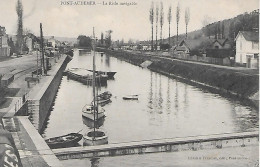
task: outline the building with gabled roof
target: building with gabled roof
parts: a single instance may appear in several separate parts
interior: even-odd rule
[[[212,44],[212,48],[215,49],[227,49],[231,48],[231,46],[230,42],[228,38],[224,38],[226,39],[215,39]]]
[[[213,39],[205,38],[200,38],[196,39],[184,39],[178,44],[179,45],[175,47],[174,50],[178,52],[181,51],[186,53],[190,53],[192,51],[196,50],[200,50],[202,51],[206,49],[212,45]]]
[[[241,64],[247,64],[245,65],[249,68],[258,68],[259,60],[259,32],[253,31],[239,31],[235,39],[236,45],[236,51],[235,62]]]

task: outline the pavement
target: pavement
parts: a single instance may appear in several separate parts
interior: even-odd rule
[[[40,82],[31,83],[29,88],[25,79],[27,77],[32,76],[32,72],[37,69],[37,57],[35,53],[30,55],[24,55],[20,57],[3,61],[0,62],[0,74],[9,75],[14,75],[14,81],[9,84],[7,88],[19,88],[19,90],[14,96],[10,97],[11,103],[4,108],[0,108],[0,128],[3,128],[11,133],[15,144],[14,148],[16,147],[19,153],[22,164],[25,167],[31,167],[35,166],[39,167],[52,166],[58,167],[62,166],[60,162],[53,153],[44,140],[30,121],[27,116],[18,117],[14,115],[23,105],[23,98],[27,99],[36,95],[32,91],[32,90],[41,88],[49,79],[60,65],[61,65],[65,58],[65,56],[58,60],[50,59],[50,63],[53,68],[49,71],[47,76],[38,76]],[[58,61],[57,66],[53,66]],[[36,91],[36,93],[40,91]]]
[[[40,59],[37,58],[37,53],[35,52],[29,55],[23,55],[20,57],[15,58],[0,62],[0,74],[4,75],[8,74],[9,75],[14,75],[14,81],[8,85],[8,88],[19,88],[19,90],[14,97],[6,97],[10,99],[11,99],[11,103],[9,105],[3,104],[2,105],[7,107],[0,109],[0,118],[2,118],[8,111],[13,110],[17,111],[23,104],[23,99],[22,101],[23,96],[27,98],[28,98],[28,94],[31,89],[37,84],[35,83],[31,83],[29,88],[27,85],[27,81],[26,83],[25,78],[31,76],[31,73],[37,69],[37,59],[38,61],[38,65],[40,65]],[[54,59],[49,62],[53,65],[55,64],[55,63]],[[40,75],[38,76],[40,80],[44,77]]]

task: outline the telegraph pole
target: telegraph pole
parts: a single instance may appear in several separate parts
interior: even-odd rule
[[[41,57],[42,61],[43,71],[46,76],[47,74],[47,70],[45,69],[44,56],[44,48],[43,43],[44,45],[43,39],[42,24],[41,22],[40,25],[40,33],[41,41],[41,45],[42,59]]]

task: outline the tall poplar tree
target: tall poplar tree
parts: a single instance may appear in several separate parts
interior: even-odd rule
[[[187,29],[190,19],[190,12],[189,8],[186,8],[185,13],[185,17],[186,31],[186,39],[187,37]]]
[[[178,43],[178,30],[179,26],[180,14],[180,4],[178,3],[176,10],[176,16],[177,30],[177,45]]]
[[[162,45],[162,29],[164,22],[164,13],[163,8],[163,4],[161,1],[160,14],[160,29],[161,27],[160,32],[160,42]]]
[[[150,15],[149,16],[151,17],[149,17],[151,25],[152,34],[151,47],[152,52],[153,50],[153,30],[154,16],[154,2],[152,2],[151,5],[150,11]]]
[[[155,50],[157,51],[157,44],[158,46],[157,40],[158,28],[159,14],[159,7],[157,2],[156,4],[156,15],[155,19],[156,23],[156,45],[154,46],[156,46]]]
[[[17,53],[22,53],[23,43],[23,6],[21,0],[19,0],[17,1],[16,10],[18,18],[17,36],[17,41],[16,46],[17,46],[16,50],[17,48]]]
[[[171,6],[169,6],[168,15],[167,20],[168,18],[169,30],[169,50],[170,48],[170,44],[171,46],[170,41],[170,31],[172,16],[172,10]]]

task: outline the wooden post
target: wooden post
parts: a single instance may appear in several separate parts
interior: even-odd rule
[[[42,59],[42,61],[43,71],[46,76],[47,74],[47,70],[45,69],[44,56],[44,48],[43,43],[44,45],[43,39],[42,24],[41,22],[40,24],[40,30],[41,44]]]

